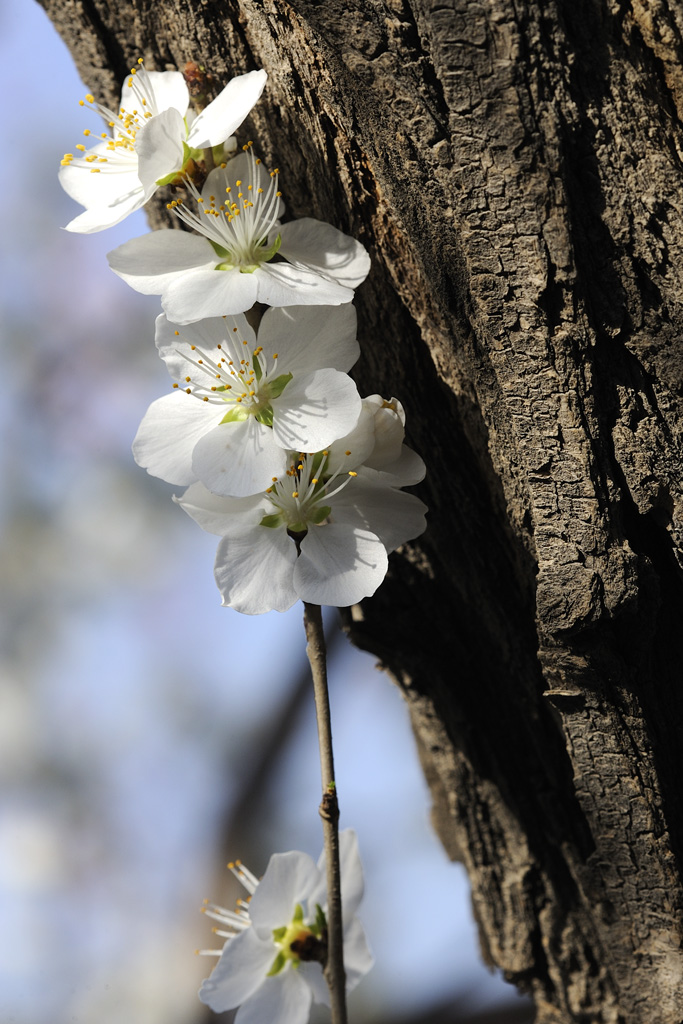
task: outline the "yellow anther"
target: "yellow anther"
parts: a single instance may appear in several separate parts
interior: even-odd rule
[[[260,163],[262,162],[260,158],[256,158],[255,163],[258,165],[262,164]]]
[[[100,173],[100,169],[98,168],[91,168],[91,173]]]
[[[139,58],[137,62],[139,66],[143,64],[143,58]]]
[[[187,388],[185,389],[186,393],[190,394],[191,393],[191,389],[189,388]]]
[[[185,379],[188,384],[191,380],[191,378],[190,376],[186,376]]]
[[[266,489],[265,493],[268,494],[272,492],[273,488],[271,487],[270,487]]]
[[[356,477],[357,475],[357,473],[353,471],[349,471],[348,474],[351,477]]]
[[[278,477],[271,477],[273,483],[277,482]]]
[[[242,181],[241,179],[237,179],[235,183],[238,188],[242,183]]]
[[[346,456],[348,456],[352,453],[351,452],[350,450],[346,450],[345,453]]]
[[[315,485],[319,482],[318,478],[313,478],[312,477],[311,482]]]
[[[75,148],[78,150],[82,151],[84,152],[86,148],[83,144],[77,144]]]
[[[179,384],[177,383],[173,383],[172,387],[175,389],[179,387]]]
[[[282,192],[281,191],[277,191],[276,193],[276,197],[280,197],[282,196]]]
[[[88,103],[94,103],[94,96],[91,94],[86,94],[85,99]]]
[[[217,390],[216,386],[211,386],[211,390],[215,392]]]
[[[298,498],[299,496],[299,492],[297,491],[292,492],[292,498]]]
[[[132,68],[131,71],[131,75],[135,75],[137,70],[136,68]]]
[[[278,357],[278,353],[274,353],[273,355],[273,359],[277,359]]]
[[[86,129],[83,131],[83,135],[85,136],[89,136],[91,133],[92,132],[88,129]]]
[[[84,106],[85,105],[85,101],[84,100],[80,100],[79,103],[80,106]]]
[[[175,336],[179,336],[179,331],[177,330],[175,330],[174,333]]]
[[[204,396],[203,399],[204,402],[208,402],[209,400],[210,399],[206,396]]]

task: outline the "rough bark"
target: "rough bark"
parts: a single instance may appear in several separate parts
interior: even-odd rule
[[[679,1024],[683,1018],[682,896],[683,810],[679,773],[683,700],[680,676],[683,599],[681,582],[682,204],[683,9],[673,0],[283,0],[134,0],[42,0],[97,98],[115,103],[125,71],[139,55],[157,70],[200,61],[223,83],[233,72],[265,67],[269,89],[251,118],[251,131],[265,157],[277,160],[289,212],[322,217],[362,239],[373,255],[373,272],[357,294],[363,359],[357,374],[365,393],[397,394],[407,407],[410,440],[427,461],[429,476],[419,492],[432,508],[427,535],[398,554],[381,592],[348,615],[353,640],[380,655],[409,704],[434,802],[434,822],[449,852],[467,864],[485,955],[535,999],[540,1024]]]

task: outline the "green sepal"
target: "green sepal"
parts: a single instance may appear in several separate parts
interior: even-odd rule
[[[248,412],[240,406],[238,405],[227,412],[221,420],[220,423],[243,422],[248,418]]]
[[[298,523],[288,524],[288,534],[298,534],[302,536],[306,534],[308,530],[308,528],[305,522],[296,522]]]
[[[260,382],[263,372],[259,358],[257,355],[253,354],[252,360],[252,364],[255,376],[257,381]]]
[[[235,264],[228,261],[223,262],[219,263],[214,267],[214,270],[221,271],[230,271],[235,269]]]
[[[316,916],[314,924],[310,927],[317,938],[320,938],[323,933],[327,928],[326,916],[322,908],[319,904],[316,904]]]
[[[279,952],[276,956],[274,961],[270,969],[267,973],[267,977],[271,977],[280,973],[286,965],[286,958],[283,952]]]
[[[286,373],[278,376],[271,381],[268,382],[268,393],[270,398],[277,398],[280,396],[291,379],[293,375],[290,373]]]
[[[156,185],[161,187],[172,183],[179,179],[181,172],[179,171],[174,171],[155,181]]]
[[[257,412],[255,416],[256,420],[266,426],[271,427],[273,426],[273,411],[271,405],[266,405]]]
[[[272,930],[273,938],[276,943],[280,942],[283,938],[287,930],[287,926],[282,926]]]
[[[245,265],[240,265],[240,273],[247,274],[253,273],[260,268],[260,262],[255,264]]]
[[[263,517],[259,525],[269,528],[278,528],[283,524],[283,520],[281,514],[275,513]],[[274,936],[276,931],[281,931],[284,935],[285,928],[274,930]]]
[[[230,251],[218,243],[211,239],[207,239],[214,250],[217,256],[224,260],[231,255]]]
[[[277,253],[281,246],[281,236],[279,233],[271,246],[259,253],[260,261],[261,263],[270,261]]]
[[[297,922],[303,922],[304,913],[303,912],[303,908],[301,904],[297,904],[293,916],[292,923]]]
[[[330,506],[318,506],[309,516],[310,521],[317,525],[321,523],[330,515],[332,510]]]

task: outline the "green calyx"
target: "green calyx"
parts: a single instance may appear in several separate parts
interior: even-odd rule
[[[286,373],[278,376],[269,381],[267,385],[268,391],[269,398],[279,398],[286,386],[291,380],[293,375],[290,373]]]
[[[309,521],[316,525],[319,525],[330,516],[332,510],[330,506],[318,506],[309,516]]]
[[[263,516],[259,525],[271,529],[277,528],[282,525],[284,521],[282,515],[278,513]],[[282,929],[275,929],[273,933],[275,937],[275,932],[281,931],[283,935],[287,929],[283,927]]]
[[[322,943],[326,941],[327,924],[325,915],[320,905],[316,904],[316,920],[310,924],[304,923],[303,909],[301,904],[297,904],[292,920],[289,925],[276,928],[272,932],[274,943],[280,947],[267,975],[269,977],[279,974],[289,961],[296,969],[302,960],[321,960]]]

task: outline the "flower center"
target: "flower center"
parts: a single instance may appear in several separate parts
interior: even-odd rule
[[[344,471],[341,466],[332,473],[328,472],[329,452],[325,450],[314,454],[302,454],[290,464],[283,478],[273,480],[273,485],[265,491],[275,511],[263,517],[259,525],[269,528],[276,528],[284,525],[290,534],[300,535],[307,532],[309,526],[323,526],[333,510],[327,501],[342,490],[358,474],[353,471]],[[348,450],[346,457],[352,455]],[[341,482],[336,482],[341,475]]]
[[[305,924],[302,904],[297,904],[292,920],[289,924],[273,930],[273,938],[278,952],[267,976],[277,975],[290,961],[295,969],[302,961],[317,961],[324,965],[327,954],[327,924],[324,912],[320,906],[316,904],[316,917],[314,922]]]
[[[137,133],[145,121],[157,113],[156,101],[152,84],[140,58],[137,68],[132,68],[128,81],[132,94],[134,105],[129,111],[122,106],[116,114],[109,108],[96,102],[90,93],[78,103],[104,118],[111,130],[111,136],[105,132],[93,137],[101,140],[96,149],[86,154],[86,146],[80,143],[75,147],[79,155],[66,152],[61,162],[62,166],[75,166],[87,169],[94,173],[121,171],[126,164],[128,169],[138,164],[134,146]],[[83,135],[91,138],[92,132],[85,128]]]
[[[222,423],[244,421],[250,414],[266,426],[272,426],[273,420],[272,400],[280,396],[292,377],[291,373],[277,374],[277,353],[273,355],[272,362],[269,366],[261,346],[257,346],[250,355],[247,341],[237,339],[238,329],[235,325],[223,342],[217,344],[215,354],[211,355],[190,344],[190,354],[178,350],[179,355],[191,363],[200,371],[201,377],[195,380],[189,374],[184,378],[187,385],[184,390],[208,403],[223,405],[228,404],[231,408],[223,415]],[[178,383],[174,383],[173,388],[181,387]],[[175,333],[178,337],[181,333],[176,329]],[[217,383],[208,384],[211,379]]]
[[[179,199],[167,204],[167,209],[173,210],[185,224],[204,235],[212,245],[219,259],[214,269],[225,271],[238,270],[242,273],[252,273],[275,256],[280,247],[280,235],[269,247],[268,239],[279,218],[281,192],[277,190],[278,170],[266,172],[259,158],[254,157],[252,150],[253,142],[242,147],[250,159],[249,181],[238,179],[231,183],[226,170],[227,164],[221,164],[222,173],[217,178],[224,186],[225,198],[210,195],[206,203],[191,180],[186,181],[188,190],[198,204],[198,213],[193,213]]]

